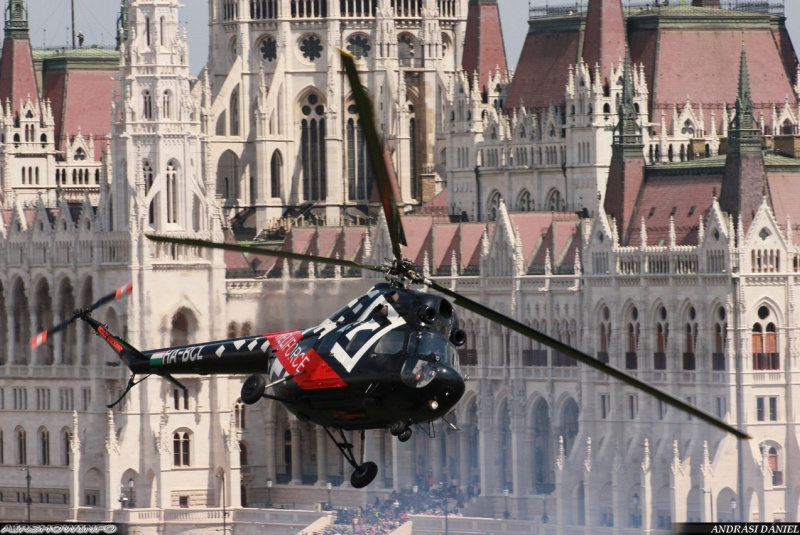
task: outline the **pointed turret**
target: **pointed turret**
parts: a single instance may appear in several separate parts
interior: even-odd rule
[[[608,85],[611,68],[624,58],[626,53],[626,32],[623,15],[621,0],[589,0],[582,56],[585,62],[589,65],[600,64],[601,80],[594,80],[602,85]]]
[[[728,133],[728,150],[719,202],[721,209],[734,216],[740,216],[745,233],[762,201],[762,197],[767,188],[766,174],[762,150],[761,132],[753,115],[754,105],[751,97],[749,76],[747,64],[746,52],[743,45],[740,59],[739,84],[734,117],[729,124]]]
[[[470,0],[469,3],[462,66],[463,70],[468,73],[477,72],[479,81],[477,89],[482,94],[487,93],[490,77],[497,71],[504,79],[507,75],[508,71],[501,24],[497,0]]]
[[[645,163],[644,158],[642,132],[634,102],[634,90],[630,57],[626,53],[623,74],[623,83],[622,100],[619,107],[617,124],[615,130],[610,168],[604,205],[604,211],[618,221],[620,237],[624,244],[630,239],[630,232],[633,227],[633,215],[636,205],[636,201],[644,182],[644,173]]]
[[[29,33],[28,12],[25,0],[9,0],[5,12],[5,24],[4,29],[5,35],[0,63],[0,102],[10,101],[13,114],[18,114],[20,104],[29,98],[36,103],[39,99],[38,86],[34,68]]]

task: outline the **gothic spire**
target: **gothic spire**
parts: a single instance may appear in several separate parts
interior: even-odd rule
[[[621,103],[618,110],[618,122],[615,133],[614,140],[614,145],[623,147],[636,147],[640,154],[643,144],[642,135],[642,129],[638,122],[638,113],[635,106],[634,99],[635,94],[632,73],[632,66],[629,52],[626,50],[625,60],[623,72],[623,82]]]
[[[11,111],[16,115],[21,104],[29,99],[33,102],[38,102],[39,95],[37,78],[34,67],[29,33],[28,14],[27,6],[25,0],[8,0],[5,12],[5,36],[3,41],[0,65],[0,102],[10,102]]]
[[[129,23],[128,18],[128,12],[129,0],[123,0],[120,6],[120,11],[117,20],[116,50],[119,50],[122,44],[127,40]]]
[[[753,114],[754,106],[751,95],[749,74],[748,70],[746,52],[743,43],[740,60],[738,91],[735,109],[735,115],[730,123],[729,132],[732,150],[741,150],[743,141],[748,147],[761,151],[760,131]]]
[[[5,13],[5,25],[4,29],[6,38],[11,38],[16,39],[20,38],[29,39],[28,11],[25,0],[9,0]]]
[[[743,46],[741,54],[738,90],[734,116],[729,125],[728,134],[728,151],[719,202],[721,209],[740,221],[743,231],[747,230],[763,200],[764,191],[768,189],[765,166],[763,158],[761,132],[753,115],[753,102],[751,96],[746,54]]]
[[[589,0],[586,18],[586,26],[582,57],[589,66],[600,65],[600,79],[594,82],[602,85],[609,85],[609,78],[612,67],[626,55],[626,33],[621,0]]]
[[[495,71],[499,69],[499,75],[506,77],[508,70],[502,28],[497,0],[469,0],[462,65],[462,69],[468,73],[478,73],[478,86],[472,89],[484,94],[488,89],[489,80]]]

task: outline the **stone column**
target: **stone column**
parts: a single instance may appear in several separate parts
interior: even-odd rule
[[[302,431],[300,422],[293,416],[289,419],[291,438],[291,454],[292,458],[291,467],[291,479],[290,484],[297,485],[302,484],[302,455],[301,451]]]
[[[524,384],[521,391],[516,391],[514,397],[509,398],[510,408],[511,446],[513,473],[512,477],[514,493],[518,496],[525,496],[531,488],[531,478],[529,477],[531,466],[530,448],[526,448],[525,407]]]
[[[564,468],[566,459],[563,436],[560,435],[558,453],[556,459],[556,474],[555,472],[556,482],[555,492],[556,500],[556,515],[555,519],[551,519],[551,523],[556,523],[557,535],[563,535],[566,522],[566,518],[564,512],[568,497],[568,493],[566,487]]]
[[[587,437],[587,447],[586,456],[584,462],[584,530],[587,535],[592,535],[596,531],[595,527],[599,525],[598,511],[596,505],[596,494],[593,483],[592,477],[592,444],[591,437]]]
[[[234,411],[231,411],[229,420],[228,431],[226,438],[226,446],[228,457],[227,463],[229,468],[225,474],[226,492],[227,496],[226,501],[227,506],[233,509],[237,508],[241,508],[241,453],[240,441],[241,437],[241,432],[236,426]]]
[[[492,432],[493,408],[493,398],[487,380],[482,380],[479,384],[478,409],[479,448],[480,454],[479,458],[480,468],[480,484],[483,495],[489,494],[491,481],[491,492],[495,492],[497,484],[490,478],[497,475],[497,462],[496,437]]]
[[[0,305],[5,308],[7,321],[6,330],[7,334],[5,360],[0,359],[0,362],[4,362],[7,364],[15,364],[19,356],[15,355],[15,344],[16,340],[14,334],[14,319],[15,317],[13,308],[11,304],[11,298],[7,293],[5,302]]]
[[[673,459],[670,466],[670,488],[672,496],[671,501],[671,517],[673,523],[683,522],[687,522],[687,496],[691,488],[691,479],[686,476],[679,456],[678,445],[678,440],[673,440]]]
[[[116,434],[113,412],[109,409],[107,412],[107,424],[105,445],[106,447],[104,488],[105,500],[104,507],[106,511],[111,511],[120,507],[121,505],[117,500],[119,496],[119,485],[120,477],[119,466],[120,449]]]
[[[327,441],[328,437],[323,427],[316,426],[316,431],[317,459],[317,473],[318,477],[317,482],[317,486],[325,486],[329,479],[328,470],[327,445]]]
[[[78,418],[77,411],[73,411],[73,422],[68,453],[71,457],[70,462],[70,499],[71,519],[77,522],[78,516],[78,509],[81,505],[81,482],[82,478],[80,476],[83,469],[82,465],[81,444],[79,434]]]
[[[373,461],[379,466],[379,472],[376,481],[378,488],[386,488],[386,475],[385,448],[385,431],[382,429],[375,429],[372,433],[372,451]]]
[[[458,436],[458,450],[459,472],[458,477],[461,488],[464,489],[471,484],[471,475],[470,471],[471,466],[470,461],[471,457],[470,446],[470,437],[474,428],[472,425],[463,428],[461,433]]]
[[[642,532],[646,534],[652,533],[653,513],[654,509],[653,505],[653,496],[651,478],[652,478],[650,452],[648,439],[645,439],[644,446],[644,458],[641,464],[641,485],[642,493],[641,497],[642,517]]]
[[[276,457],[277,453],[276,448],[276,439],[275,435],[276,431],[276,424],[274,420],[272,420],[264,423],[264,431],[266,442],[266,478],[276,481]]]
[[[617,529],[625,528],[630,526],[630,520],[627,505],[627,492],[625,492],[625,484],[624,475],[622,471],[623,464],[623,460],[619,450],[619,446],[617,445],[612,468],[612,509],[614,517],[614,527]]]
[[[713,479],[713,473],[711,467],[707,441],[704,441],[703,448],[703,459],[700,467],[701,477],[701,489],[703,493],[700,522],[713,522],[713,495],[712,491]]]
[[[439,482],[443,481],[443,467],[442,462],[443,444],[442,427],[440,422],[434,422],[433,427],[435,435],[431,442],[431,470],[433,471],[434,485],[438,484]]]

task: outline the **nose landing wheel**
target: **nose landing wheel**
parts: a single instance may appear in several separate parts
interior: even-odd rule
[[[390,432],[393,436],[397,436],[400,442],[405,442],[409,440],[412,435],[412,431],[407,422],[397,420],[391,424],[390,428]]]

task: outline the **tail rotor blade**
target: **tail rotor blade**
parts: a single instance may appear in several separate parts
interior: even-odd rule
[[[34,335],[31,339],[30,346],[32,350],[37,348],[46,343],[50,336],[62,330],[72,323],[82,315],[90,313],[99,307],[107,303],[128,295],[132,292],[132,283],[128,283],[116,289],[114,292],[100,298],[87,309],[76,311],[72,316],[56,325],[49,328]]]

